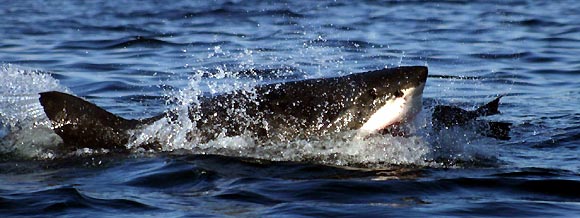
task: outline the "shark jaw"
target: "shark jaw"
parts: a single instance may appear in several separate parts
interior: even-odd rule
[[[399,97],[395,96],[389,99],[375,112],[374,112],[358,131],[358,136],[364,136],[376,133],[383,130],[413,121],[414,117],[422,110],[422,95],[425,83],[422,83],[417,86],[401,90],[403,95]]]

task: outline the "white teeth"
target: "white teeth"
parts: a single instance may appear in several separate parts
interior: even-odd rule
[[[358,131],[362,134],[368,134],[373,133],[392,125],[412,121],[416,114],[419,113],[422,107],[422,95],[424,87],[424,83],[421,85],[400,91],[404,93],[402,97],[391,99],[382,106],[373,114],[372,114],[368,120]]]

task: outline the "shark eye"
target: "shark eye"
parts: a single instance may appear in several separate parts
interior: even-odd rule
[[[403,97],[404,93],[400,90],[397,90],[394,94],[395,97],[400,98],[398,97]]]

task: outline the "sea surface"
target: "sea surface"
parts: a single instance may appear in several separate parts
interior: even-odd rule
[[[248,1],[46,1],[0,1],[0,217],[580,217],[580,2],[575,0],[451,1]],[[194,143],[183,136],[189,127],[186,123],[152,126],[144,137],[154,137],[164,142],[161,149],[155,151],[140,149],[121,154],[105,150],[82,148],[67,154],[58,153],[59,138],[53,133],[38,101],[39,92],[54,90],[72,93],[125,118],[145,118],[170,110],[181,111],[200,96],[250,88],[254,85],[344,75],[389,67],[408,65],[429,66],[429,76],[425,90],[423,111],[415,121],[414,135],[407,137],[377,136],[363,140],[335,139],[301,140],[264,146],[244,136],[219,138],[207,143]],[[471,110],[501,95],[500,114],[483,119],[513,123],[510,140],[502,140],[481,136],[468,129],[456,128],[437,133],[430,130],[430,114],[434,105],[445,104]]]

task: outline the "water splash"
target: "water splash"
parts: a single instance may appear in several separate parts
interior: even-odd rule
[[[454,137],[439,136],[431,131],[429,111],[420,114],[415,123],[410,126],[415,134],[407,138],[378,135],[363,139],[356,139],[354,131],[345,132],[327,137],[264,142],[255,140],[250,133],[232,137],[223,134],[207,142],[199,140],[200,131],[195,123],[202,118],[190,113],[188,108],[199,104],[199,98],[204,95],[216,95],[237,90],[245,92],[251,98],[255,98],[253,86],[271,81],[259,76],[251,77],[240,75],[240,69],[249,69],[256,68],[256,61],[269,67],[272,60],[261,57],[262,54],[246,49],[236,52],[225,50],[218,46],[207,49],[211,52],[207,56],[197,57],[199,63],[211,63],[217,59],[232,59],[234,64],[230,63],[194,70],[188,80],[188,86],[177,91],[168,91],[166,95],[174,99],[170,111],[177,116],[171,119],[165,118],[132,133],[134,139],[126,148],[134,149],[147,144],[160,144],[159,151],[184,151],[196,154],[213,154],[255,158],[279,161],[306,161],[334,165],[360,165],[368,167],[378,167],[395,164],[438,166],[433,163],[433,159],[451,156],[456,159],[472,157],[475,149],[471,149],[462,143],[470,144],[475,139],[467,139],[465,135],[450,134]],[[327,41],[323,36],[316,39],[306,42],[303,47],[291,52],[288,57],[275,57],[285,59],[291,69],[314,67],[313,74],[303,74],[302,78],[329,77],[329,71],[336,75],[345,74],[343,52],[337,51],[335,47],[323,46]],[[318,61],[313,66],[303,66],[301,60],[311,58]],[[252,120],[251,115],[245,114],[242,107],[239,112],[239,116],[246,116],[248,121]],[[401,62],[405,55],[404,51],[401,57]]]
[[[199,99],[202,95],[215,95],[235,90],[258,102],[254,86],[262,82],[259,78],[251,81],[241,80],[237,72],[218,67],[217,72],[212,74],[202,71],[196,71],[197,73],[190,77],[188,87],[178,91],[167,93],[175,98],[175,102],[170,111],[177,116],[170,118],[163,118],[141,129],[132,132],[133,140],[128,144],[127,148],[143,152],[142,145],[153,144],[161,145],[155,149],[166,152],[179,150],[194,154],[213,154],[242,157],[246,157],[278,161],[314,162],[323,164],[348,166],[352,165],[371,166],[375,167],[395,164],[416,165],[425,165],[424,161],[430,150],[428,145],[421,135],[417,135],[405,138],[380,135],[375,135],[363,139],[356,137],[357,132],[353,130],[331,135],[312,138],[298,138],[286,140],[257,141],[250,133],[234,136],[228,136],[224,133],[209,141],[200,141],[200,134],[203,130],[197,129],[196,123],[203,118],[190,113],[190,108],[200,104]],[[247,114],[242,107],[235,112],[237,116],[245,117],[248,122],[252,122],[252,114]],[[206,94],[200,90],[207,90]],[[157,152],[157,150],[150,150],[150,152]],[[209,78],[203,76],[209,74]],[[425,125],[421,123],[417,125]],[[422,127],[414,127],[418,129]]]
[[[26,157],[44,157],[49,158],[54,156],[47,149],[54,147],[61,143],[60,138],[51,129],[50,122],[46,116],[38,100],[39,96],[38,93],[53,90],[65,92],[69,92],[68,89],[60,85],[58,81],[45,72],[11,64],[4,64],[0,66],[0,77],[2,82],[0,82],[0,125],[3,129],[0,144],[0,154],[8,154],[10,153]]]
[[[203,118],[196,114],[189,114],[190,107],[195,107],[200,105],[199,98],[205,94],[202,90],[206,90],[208,95],[215,95],[236,90],[243,91],[253,99],[257,98],[253,88],[261,80],[253,79],[241,80],[238,71],[228,71],[226,67],[218,67],[216,73],[210,73],[206,71],[198,70],[189,78],[189,82],[187,87],[183,89],[175,91],[167,91],[167,96],[172,96],[172,108],[170,108],[170,113],[177,115],[171,118],[163,118],[138,130],[132,131],[134,140],[127,144],[127,148],[131,149],[146,144],[160,144],[161,151],[173,151],[179,149],[191,150],[196,148],[194,145],[200,143],[200,132],[203,131],[196,128],[196,122]],[[205,75],[209,75],[209,78],[201,79]],[[240,116],[244,116],[244,113],[239,113]]]

